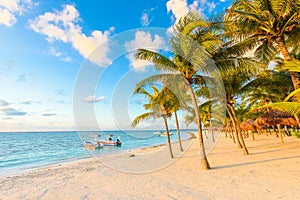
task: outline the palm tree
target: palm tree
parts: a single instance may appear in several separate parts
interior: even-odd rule
[[[199,112],[201,117],[201,121],[204,127],[210,127],[211,129],[211,133],[213,142],[215,142],[214,131],[213,127],[213,123],[222,123],[222,117],[223,119],[222,113],[218,112],[216,112],[214,113],[218,115],[214,120],[212,114],[213,110],[219,111],[220,109],[216,108],[221,104],[216,104],[215,101],[217,100],[207,100],[207,101],[199,105],[198,112]],[[196,123],[196,118],[194,110],[190,107],[186,110],[188,111],[186,115],[185,116],[186,125],[187,127],[192,123]],[[206,138],[207,137],[206,135],[206,131],[205,134]],[[215,107],[216,109],[212,108]]]
[[[299,13],[300,5],[299,0],[235,0],[232,5],[227,11],[225,17],[226,21],[235,25],[228,29],[233,38],[244,47],[239,50],[245,52],[247,50],[256,48],[254,54],[256,58],[267,64],[280,52],[286,61],[291,61],[292,59],[288,47],[292,45],[299,46],[300,38],[299,39],[300,29],[300,11]],[[297,72],[290,72],[294,87],[296,89],[300,88],[300,80]]]
[[[176,79],[179,73],[181,77],[180,81],[184,83],[191,97],[192,103],[195,110],[197,120],[198,136],[200,147],[201,161],[201,165],[203,169],[210,169],[210,167],[206,156],[203,142],[202,127],[198,110],[198,102],[194,93],[193,85],[202,81],[203,81],[202,77],[196,73],[199,71],[198,66],[205,66],[207,67],[206,72],[212,70],[206,64],[209,57],[202,49],[197,46],[185,46],[183,50],[179,43],[175,43],[175,39],[173,38],[172,48],[175,54],[173,59],[170,59],[160,53],[144,49],[139,49],[135,55],[136,59],[146,60],[151,62],[155,64],[156,69],[159,71],[168,71],[173,72],[168,74],[162,74],[146,78],[145,80],[140,82],[139,84],[143,84],[147,82],[151,82],[155,81],[160,80],[164,77],[169,80]],[[186,37],[187,43],[193,44],[192,40]]]
[[[170,90],[166,88],[165,87],[165,92],[166,98],[168,98],[170,102],[170,106],[171,112],[175,113],[174,114],[176,126],[177,132],[177,134],[179,146],[180,151],[183,151],[182,143],[181,141],[180,130],[179,123],[178,119],[177,112],[180,108],[180,103],[178,99],[174,93]]]
[[[237,116],[236,111],[234,106],[236,106],[236,101],[244,91],[244,88],[250,80],[250,78],[248,74],[239,73],[237,70],[233,75],[232,71],[231,74],[224,72],[222,74],[224,85],[226,92],[226,106],[227,112],[231,119],[234,127],[236,136],[237,144],[239,148],[242,147],[243,149],[244,155],[248,155],[249,153],[244,141],[243,137],[242,137],[238,119]]]
[[[210,127],[211,131],[212,139],[213,142],[215,142],[214,132],[214,128],[212,122],[212,114],[211,116],[212,109],[212,105],[211,101],[208,101],[200,105],[200,110],[202,114],[203,117],[204,115],[204,117],[203,121],[205,125],[205,121],[208,127]]]
[[[251,77],[262,69],[265,69],[267,65],[258,62],[254,59],[245,56],[247,48],[244,47],[245,44],[233,42],[229,36],[234,34],[228,33],[228,29],[232,26],[228,26],[228,23],[218,19],[218,20],[206,22],[198,18],[189,21],[189,23],[184,27],[182,31],[184,35],[192,35],[199,44],[204,45],[205,49],[207,50],[214,61],[222,76],[226,93],[225,103],[227,112],[232,121],[235,131],[238,146],[243,148],[245,155],[248,155],[248,151],[241,136],[239,124],[234,106],[235,102],[234,99],[237,98],[242,91],[242,86],[248,82],[249,82]],[[209,45],[205,45],[207,41],[205,37],[202,33],[202,29],[205,32],[211,30],[212,35],[206,34],[213,39],[208,40]],[[247,82],[239,83],[239,79],[230,79],[233,75],[233,74]],[[251,46],[252,42],[247,46]],[[220,101],[224,101],[222,98]]]
[[[170,156],[172,158],[174,158],[172,150],[170,136],[169,132],[168,123],[167,121],[169,117],[171,117],[170,107],[170,103],[169,99],[163,94],[165,93],[164,88],[160,91],[154,86],[152,86],[153,91],[153,95],[148,92],[142,87],[138,87],[136,88],[134,93],[137,94],[143,94],[147,96],[149,102],[143,106],[146,110],[150,110],[150,112],[145,113],[136,117],[133,121],[131,125],[133,127],[134,127],[139,123],[149,118],[157,118],[162,117],[164,120],[165,127]]]

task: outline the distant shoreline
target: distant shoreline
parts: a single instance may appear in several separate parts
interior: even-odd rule
[[[154,130],[151,129],[147,130],[79,130],[81,131],[75,130],[65,130],[43,131],[11,131],[0,131],[0,135],[2,133],[48,133],[55,132],[53,133],[62,132],[113,132],[120,131],[124,132],[129,131],[135,132],[136,131],[155,131],[153,132],[159,131],[163,131],[161,130]],[[189,131],[194,132],[192,131],[197,131],[197,129],[180,129],[180,131]],[[168,131],[178,131],[175,129],[171,129]]]
[[[108,154],[98,155],[97,156],[91,153],[87,150],[85,150],[91,154],[83,157],[65,159],[59,160],[52,163],[46,163],[30,167],[26,167],[19,169],[6,169],[4,173],[0,173],[0,178],[6,177],[8,176],[12,176],[37,170],[54,166],[59,166],[63,164],[73,163],[76,162],[94,158],[100,156],[106,156],[115,155],[119,154],[123,152],[131,152],[144,151],[152,149],[159,147],[163,147],[167,145],[166,143],[158,145],[153,145],[146,147],[141,147],[118,151],[116,152],[112,152]],[[195,135],[193,132],[186,132],[188,133],[184,133],[189,135],[189,137],[183,140],[182,141],[182,142],[190,140],[197,137]],[[13,132],[16,133],[49,133],[47,132]],[[172,143],[172,144],[176,144],[179,142],[178,141]],[[64,132],[74,132],[72,131],[61,131]],[[8,133],[6,132],[1,132],[4,133]],[[100,131],[96,131],[94,132],[98,132]],[[149,130],[152,131],[154,130]],[[183,131],[185,130],[180,130]],[[84,132],[86,131],[81,131]],[[90,132],[92,131],[87,131]],[[177,136],[177,131],[176,134]]]

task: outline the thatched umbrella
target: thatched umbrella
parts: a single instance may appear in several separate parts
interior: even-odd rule
[[[264,125],[268,126],[277,125],[289,125],[287,126],[295,125],[297,123],[293,116],[285,112],[280,111],[276,110],[272,110],[258,117],[254,122],[255,125]]]
[[[254,121],[250,119],[247,119],[247,120],[241,123],[240,126],[240,127],[242,131],[246,131],[251,130],[249,131],[254,131],[256,130],[254,125]]]
[[[298,126],[298,125],[297,121],[293,118],[287,118],[285,119],[289,122],[285,125],[293,127]]]
[[[247,119],[247,120],[241,123],[240,126],[241,130],[245,132],[247,132],[247,137],[248,135],[248,131],[251,131],[253,140],[255,140],[254,133],[255,129],[256,130],[254,125],[254,121],[250,119]]]
[[[283,143],[284,143],[281,132],[280,127],[280,125],[294,126],[298,124],[297,123],[295,119],[289,114],[288,113],[276,110],[272,110],[260,116],[255,120],[254,124],[257,125],[262,125],[271,126],[276,125],[278,128],[280,138],[282,142]]]

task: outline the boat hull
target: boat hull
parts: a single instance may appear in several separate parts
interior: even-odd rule
[[[84,143],[84,147],[87,149],[92,149],[92,150],[101,148],[104,146],[102,144],[95,142],[87,141]]]
[[[120,142],[110,141],[97,141],[98,144],[105,146],[121,146],[121,143]]]

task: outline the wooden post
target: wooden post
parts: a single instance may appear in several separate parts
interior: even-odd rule
[[[280,124],[277,124],[278,131],[281,142],[284,143],[283,137],[281,131]]]

